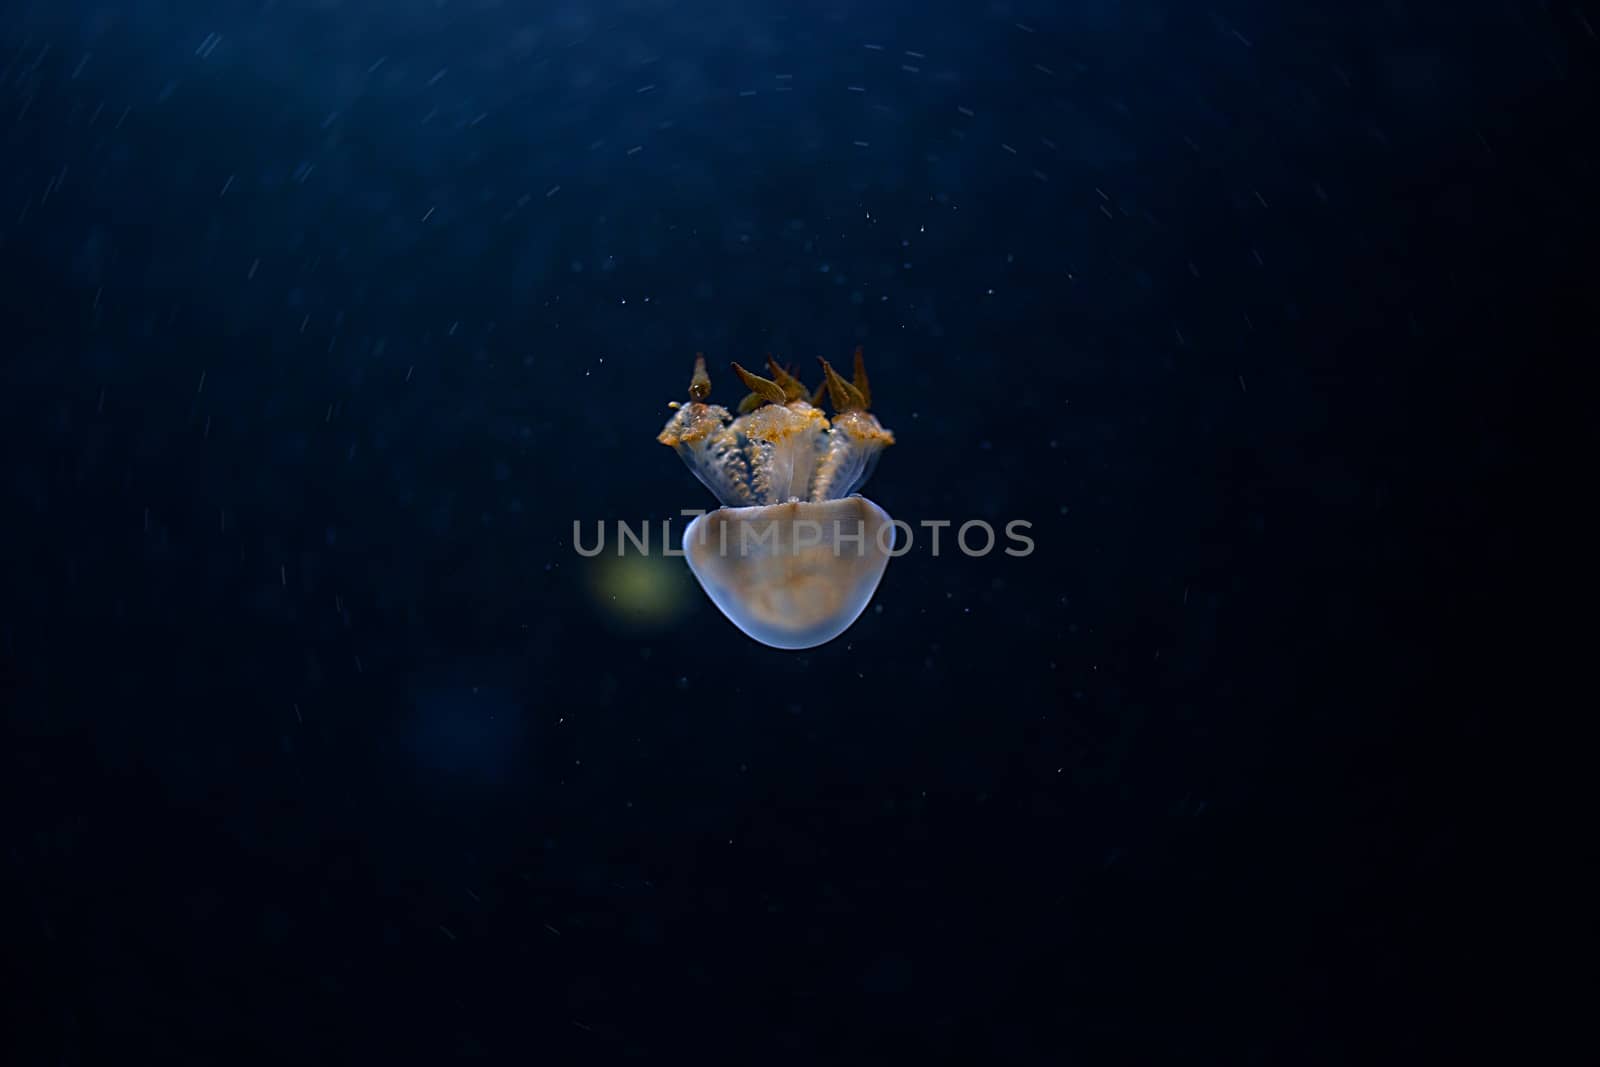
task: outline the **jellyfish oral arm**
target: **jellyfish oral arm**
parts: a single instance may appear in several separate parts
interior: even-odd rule
[[[883,450],[893,439],[872,416],[859,412],[848,412],[835,417],[826,446],[826,452],[819,465],[814,486],[813,499],[822,500],[841,499],[857,491],[870,477]]]

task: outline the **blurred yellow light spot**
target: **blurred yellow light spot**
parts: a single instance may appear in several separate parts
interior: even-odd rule
[[[654,555],[629,554],[624,556],[602,555],[586,561],[589,589],[602,613],[615,622],[635,629],[658,629],[671,624],[683,615],[691,602],[692,588],[680,559]]]

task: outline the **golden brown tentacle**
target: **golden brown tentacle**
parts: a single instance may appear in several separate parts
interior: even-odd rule
[[[692,401],[704,403],[709,397],[711,385],[703,353],[697,353],[689,389],[689,394]]]
[[[863,348],[858,345],[854,350],[853,384],[861,396],[863,409],[870,408],[871,402],[870,386],[864,365]]]
[[[807,399],[810,392],[799,379],[775,362],[769,353],[766,358],[767,366],[772,373],[774,381],[782,388],[787,402]]]
[[[730,366],[749,389],[764,400],[771,403],[780,404],[786,403],[785,391],[778,383],[750,372],[734,361]]]
[[[865,410],[866,404],[861,393],[849,382],[842,378],[823,357],[818,358],[823,368],[830,399],[835,411],[840,413],[852,410]]]

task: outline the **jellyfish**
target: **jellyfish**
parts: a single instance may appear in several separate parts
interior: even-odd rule
[[[846,631],[867,607],[884,573],[896,536],[889,514],[856,492],[870,476],[882,452],[895,438],[868,410],[871,394],[860,348],[855,349],[853,380],[846,380],[820,357],[824,379],[814,394],[789,371],[767,357],[768,379],[733,363],[732,369],[750,391],[733,419],[724,407],[709,404],[710,384],[703,355],[697,355],[686,404],[678,405],[657,440],[675,450],[722,506],[695,518],[684,531],[683,552],[690,569],[718,610],[746,635],[775,649],[796,650],[820,646]],[[831,420],[819,409],[825,394],[835,412]]]

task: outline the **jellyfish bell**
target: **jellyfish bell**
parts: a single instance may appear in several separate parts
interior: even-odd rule
[[[856,493],[894,437],[867,410],[871,394],[859,348],[852,381],[845,380],[823,359],[824,382],[815,394],[769,358],[770,380],[732,364],[750,392],[735,418],[724,408],[706,403],[711,388],[702,357],[697,357],[688,404],[679,406],[657,440],[674,448],[723,506],[696,518],[685,531],[683,548],[690,569],[715,605],[745,634],[770,647],[793,650],[818,646],[842,634],[864,611],[882,577],[895,541],[892,520],[880,507]],[[830,421],[818,407],[825,392],[836,412]]]
[[[838,636],[858,618],[869,603],[886,569],[895,531],[887,514],[871,501],[857,495],[831,501],[794,501],[778,505],[722,508],[696,518],[684,533],[684,552],[690,568],[711,600],[743,633],[772,648],[795,650],[818,646]]]

